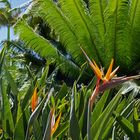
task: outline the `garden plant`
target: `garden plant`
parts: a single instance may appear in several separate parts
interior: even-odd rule
[[[7,0],[0,0],[0,3],[6,4],[6,8],[0,8],[0,26],[7,26],[7,40],[1,42],[3,47],[0,53],[0,139],[5,140],[97,140],[140,140],[140,74],[140,43],[139,39],[140,33],[140,0],[34,0],[30,2],[24,7],[20,7],[12,10],[10,4]],[[15,34],[19,37],[14,40],[10,40],[10,28],[13,27]]]

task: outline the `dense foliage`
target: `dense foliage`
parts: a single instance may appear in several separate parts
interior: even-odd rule
[[[11,41],[9,37],[10,32],[7,32],[7,40],[2,42],[3,48],[0,54],[0,139],[5,140],[51,140],[56,139],[61,140],[65,139],[76,140],[120,140],[125,139],[136,140],[140,140],[140,90],[139,81],[140,75],[132,76],[126,76],[119,77],[115,74],[119,71],[121,76],[126,72],[131,75],[133,70],[139,71],[139,66],[140,54],[139,56],[140,44],[139,38],[140,30],[140,0],[134,0],[66,0],[34,0],[29,6],[24,13],[18,12],[19,17],[14,17],[10,16],[13,12],[7,0],[0,0],[8,5],[8,10],[4,9],[0,9],[0,15],[3,14],[0,18],[8,29],[15,23],[14,30],[19,36],[18,40]],[[9,18],[7,23],[1,18]],[[115,60],[116,69],[113,70],[113,64]],[[101,65],[98,66],[96,62]],[[87,81],[85,84],[85,78]],[[9,14],[9,16],[4,15]]]
[[[84,49],[89,57],[107,68],[112,57],[115,59],[117,65],[121,67],[121,72],[128,73],[134,71],[138,69],[140,57],[139,53],[140,49],[139,39],[140,29],[139,23],[140,19],[140,7],[139,9],[140,2],[137,0],[101,0],[103,1],[95,0],[90,0],[86,3],[81,0],[74,1],[74,0],[65,1],[67,0],[59,0],[58,2],[54,2],[51,0],[35,0],[26,12],[26,14],[19,20],[15,26],[15,31],[20,35],[20,39],[29,47],[38,53],[43,57],[47,59],[54,59],[59,66],[62,71],[73,77],[77,76],[83,65],[85,61],[85,59],[80,47]],[[88,67],[88,71],[86,68],[87,75],[91,74]]]

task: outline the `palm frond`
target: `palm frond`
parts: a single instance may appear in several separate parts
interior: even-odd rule
[[[6,26],[8,22],[7,16],[4,10],[2,9],[0,9],[0,26]]]

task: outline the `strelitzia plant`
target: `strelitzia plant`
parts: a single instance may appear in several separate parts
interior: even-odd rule
[[[81,48],[81,49],[89,63],[89,64],[94,72],[94,73],[97,78],[96,86],[93,92],[91,97],[90,98],[91,106],[92,106],[98,93],[103,92],[107,89],[112,88],[119,85],[120,84],[125,82],[129,80],[139,79],[140,77],[140,75],[125,77],[127,76],[120,77],[116,77],[115,75],[118,69],[119,69],[119,65],[115,70],[112,71],[114,62],[114,59],[112,59],[108,69],[106,73],[106,75],[104,75],[104,72],[102,67],[101,70],[93,59],[93,63],[87,55],[85,51]]]
[[[34,111],[38,103],[38,98],[37,91],[37,87],[35,87],[31,100],[31,105],[32,113]]]
[[[62,114],[61,111],[56,121],[55,118],[55,111],[54,107],[51,111],[51,135],[52,137],[54,133],[57,129],[60,121],[61,115]]]
[[[112,71],[114,62],[114,59],[112,59],[108,69],[105,75],[104,76],[104,72],[102,68],[100,69],[94,60],[92,62],[90,59],[87,55],[85,51],[81,48],[81,49],[85,56],[88,61],[89,64],[94,72],[94,73],[97,78],[95,89],[94,89],[92,94],[90,98],[89,98],[87,120],[88,118],[87,123],[87,134],[88,140],[90,140],[90,133],[91,119],[90,119],[93,106],[94,103],[96,98],[98,95],[98,94],[102,92],[102,93],[107,89],[108,89],[118,86],[118,85],[127,81],[140,78],[140,75],[125,77],[127,76],[119,77],[115,77],[115,75],[118,69],[119,69],[119,65],[115,70]]]

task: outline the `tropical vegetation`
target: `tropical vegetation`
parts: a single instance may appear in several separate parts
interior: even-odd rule
[[[56,139],[61,140],[65,139],[78,140],[132,140],[140,140],[140,74],[140,43],[139,39],[140,31],[140,1],[138,0],[55,0],[35,0],[22,7],[12,9],[8,0],[1,0],[0,3],[4,3],[5,8],[0,8],[0,26],[7,26],[7,39],[2,42],[3,47],[0,53],[0,139],[7,140],[51,140]],[[10,40],[10,27],[14,28],[15,33],[19,39]]]

